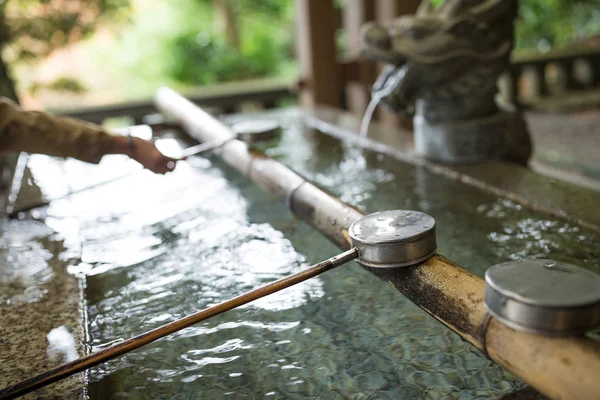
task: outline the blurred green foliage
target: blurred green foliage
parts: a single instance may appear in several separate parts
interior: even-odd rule
[[[527,49],[536,48],[540,50],[547,50],[552,47],[560,47],[565,46],[575,41],[600,33],[600,0],[520,0],[520,17],[516,29],[516,48],[521,49]]]
[[[103,39],[87,41],[86,52],[106,77],[121,84],[125,99],[149,96],[157,86],[165,84],[182,87],[273,76],[295,74],[295,37],[294,32],[295,2],[291,0],[24,0],[0,0],[0,45],[4,51],[0,60],[0,94],[15,98],[14,87],[7,67],[34,63],[44,58],[57,49],[87,38],[99,28],[103,31]],[[40,90],[80,93],[87,87],[71,78],[68,82],[60,78],[54,83],[29,82],[24,89],[34,94]],[[219,7],[225,5],[230,12],[228,21],[219,20]],[[227,34],[231,28],[237,36],[235,41]],[[112,34],[113,40],[106,41],[106,33]]]
[[[230,21],[239,39],[237,43],[231,41],[219,20],[213,0],[155,0],[151,4],[133,15],[131,23],[121,29],[118,41],[104,48],[95,49],[96,57],[103,59],[113,58],[107,68],[112,68],[126,80],[131,97],[145,97],[159,85],[169,85],[181,88],[215,83],[274,76],[287,76],[296,73],[295,54],[295,2],[291,0],[228,0],[232,17]],[[120,57],[113,57],[117,50]]]
[[[257,2],[253,0],[236,0],[230,2],[232,10],[234,28],[239,38],[239,45],[230,41],[216,22],[215,10],[207,0],[189,0],[186,5],[194,15],[202,16],[203,23],[193,25],[183,31],[166,38],[165,45],[170,61],[166,71],[170,77],[177,81],[198,85],[280,75],[285,68],[286,64],[291,63],[294,58],[293,0],[272,0]]]
[[[552,47],[560,47],[565,46],[574,41],[589,36],[600,34],[600,0],[519,0],[519,16],[516,26],[516,49],[530,49],[547,50]],[[441,5],[444,0],[428,0],[437,6]]]

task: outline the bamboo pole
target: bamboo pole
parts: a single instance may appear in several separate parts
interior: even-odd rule
[[[355,259],[358,255],[358,250],[354,248],[312,266],[307,269],[258,288],[226,301],[159,327],[97,352],[62,365],[52,370],[43,373],[0,391],[0,400],[14,399],[28,393],[115,358],[171,334],[210,318],[253,301],[312,278]]]
[[[484,281],[480,278],[440,255],[436,255],[421,265],[397,269],[367,269],[377,276],[391,284],[409,299],[450,329],[485,353],[494,361],[516,374],[544,394],[554,399],[600,399],[600,343],[585,337],[546,337],[519,332],[505,326],[492,319],[490,323],[486,324],[487,316],[483,307]],[[334,243],[344,249],[349,248],[350,243],[347,231],[351,223],[362,216],[360,212],[325,193],[278,162],[259,154],[249,152],[246,145],[239,141],[231,141],[218,152],[224,161],[251,179],[268,192],[284,200],[295,214],[321,232]],[[231,132],[226,126],[172,90],[163,87],[156,93],[155,104],[160,111],[176,119],[190,136],[200,141],[210,141],[230,136]]]

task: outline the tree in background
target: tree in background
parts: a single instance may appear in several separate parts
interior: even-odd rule
[[[198,85],[279,75],[284,66],[293,62],[295,58],[294,26],[294,1],[286,0],[263,0],[259,2],[252,0],[187,0],[192,14],[205,16],[204,24],[190,25],[188,29],[166,38],[166,46],[169,50],[170,62],[166,69],[167,74],[177,82]]]
[[[295,0],[130,0],[133,10],[126,24],[115,26],[106,24],[99,34],[76,46],[78,55],[84,56],[89,73],[75,73],[70,66],[72,76],[77,75],[81,81],[86,83],[89,94],[95,93],[99,96],[78,96],[93,104],[101,98],[100,102],[123,102],[149,98],[158,87],[166,85],[182,90],[215,83],[270,77],[297,76],[295,42]],[[44,104],[68,104],[75,101],[75,96],[55,96],[52,91],[35,96]],[[24,68],[20,68],[19,78],[25,80],[36,72],[23,73]],[[97,77],[92,76],[95,70]]]
[[[239,49],[240,45],[239,31],[238,27],[237,16],[232,1],[228,0],[212,0],[212,3],[215,10],[219,25],[220,30],[224,33],[231,45],[238,49]]]
[[[88,36],[106,19],[124,18],[129,10],[129,0],[5,0],[0,2],[0,95],[5,96],[18,101],[14,82],[11,78],[9,66],[17,62],[32,62],[42,59],[55,50],[78,41]],[[55,89],[76,90],[80,89],[78,83],[66,78],[62,78],[52,84]]]

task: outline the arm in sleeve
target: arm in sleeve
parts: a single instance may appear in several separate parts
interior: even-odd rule
[[[98,163],[104,154],[112,153],[111,148],[114,137],[107,133],[99,126],[70,118],[54,116],[46,113],[34,111],[24,111],[11,101],[0,97],[0,151],[21,151],[61,157],[70,157],[91,163]]]

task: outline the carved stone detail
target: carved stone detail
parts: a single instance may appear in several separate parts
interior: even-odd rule
[[[487,159],[499,158],[526,163],[531,153],[531,144],[525,123],[518,112],[500,109],[495,100],[497,78],[507,69],[514,40],[514,21],[517,14],[518,0],[447,0],[436,10],[429,1],[424,0],[415,15],[400,17],[388,25],[368,23],[361,30],[361,52],[363,57],[388,64],[373,86],[374,94],[383,89],[390,78],[403,74],[392,93],[381,100],[396,113],[415,116],[415,134],[418,152],[429,158],[448,163],[475,162]],[[499,135],[493,139],[489,135]],[[463,130],[465,138],[460,137]]]

